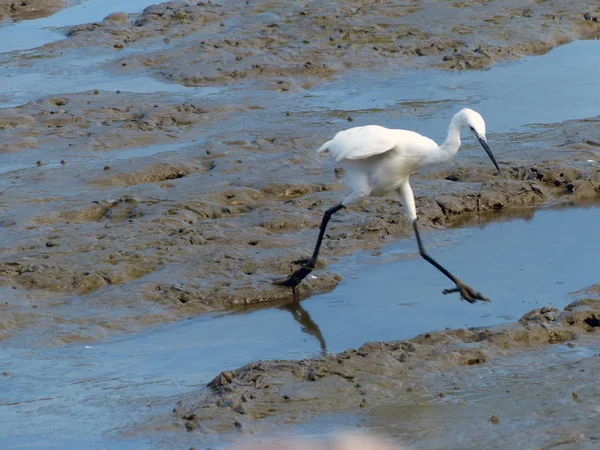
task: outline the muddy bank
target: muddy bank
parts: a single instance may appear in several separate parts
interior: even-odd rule
[[[48,138],[47,160],[33,169],[34,184],[20,170],[5,174],[0,185],[4,216],[0,284],[21,293],[2,304],[2,338],[23,331],[34,306],[37,330],[49,344],[90,338],[89,323],[93,320],[97,338],[121,331],[132,331],[158,323],[247,304],[290,300],[290,291],[272,284],[295,268],[291,262],[310,253],[322,212],[345,196],[341,175],[330,158],[291,159],[282,165],[279,151],[294,144],[309,149],[316,137],[287,138],[285,125],[271,136],[241,141],[229,135],[146,157],[105,160],[77,161],[77,145],[62,165]],[[484,221],[504,217],[498,214],[538,206],[587,204],[597,201],[600,188],[600,170],[588,161],[597,151],[596,118],[543,127],[537,132],[489,136],[494,148],[505,148],[509,159],[514,148],[523,159],[509,162],[498,157],[505,174],[500,178],[483,159],[458,156],[448,167],[417,174],[413,182],[421,224],[426,228],[456,226],[473,220]],[[346,210],[329,228],[316,278],[308,278],[299,289],[303,296],[335,287],[341,276],[324,270],[331,261],[358,250],[377,249],[389,241],[410,236],[410,226],[398,204],[380,199]],[[155,139],[167,135],[165,129],[111,108],[92,110],[109,123],[97,127],[97,138],[86,142],[109,142],[116,128],[121,145],[131,142],[127,136],[146,126]],[[8,130],[15,143],[33,129],[48,129],[46,120],[67,117],[54,132],[75,137],[81,133],[81,119],[73,120],[67,113],[34,115],[28,111],[30,118]],[[148,104],[148,120],[166,120],[172,132],[181,132],[173,118],[185,113],[190,121],[202,121],[206,114],[197,106],[154,107]],[[57,331],[55,321],[73,321],[73,325]],[[52,110],[65,109],[54,100],[42,103]],[[85,103],[96,97],[92,94],[81,95]],[[298,128],[298,120],[288,125]],[[149,312],[140,316],[138,308]]]
[[[227,113],[247,111],[245,107],[222,106],[205,99],[190,103],[183,101],[180,97],[161,94],[137,94],[94,90],[88,92],[67,94],[40,99],[15,108],[0,109],[0,129],[5,137],[0,147],[0,152],[25,151],[44,147],[45,153],[51,155],[53,151],[65,154],[69,147],[74,150],[70,153],[83,155],[87,152],[106,149],[120,149],[161,144],[187,138],[198,136],[216,121],[225,118]]]
[[[127,73],[148,71],[161,78],[188,86],[238,84],[253,80],[279,92],[308,87],[331,75],[351,69],[379,66],[412,67],[434,67],[453,70],[480,69],[499,61],[518,59],[524,55],[539,54],[576,39],[592,39],[600,36],[598,4],[594,1],[542,2],[532,0],[524,3],[515,1],[469,2],[410,1],[385,3],[360,1],[324,2],[317,4],[264,1],[252,2],[200,2],[196,4],[175,1],[149,7],[139,15],[111,14],[104,21],[68,28],[65,32],[69,39],[47,46],[50,50],[76,47],[101,46],[121,49],[152,45],[153,50],[109,63],[110,69]]]
[[[600,29],[591,2],[564,5],[528,3],[528,13],[515,3],[491,2],[484,4],[409,3],[403,6],[336,3],[305,5],[260,2],[215,4],[174,2],[150,7],[138,15],[112,14],[100,23],[68,28],[68,38],[9,60],[16,72],[34,67],[53,73],[53,62],[68,62],[81,77],[89,75],[70,60],[89,56],[95,69],[101,66],[117,79],[114,92],[98,90],[47,96],[18,107],[0,109],[2,171],[0,202],[4,240],[0,244],[0,285],[14,292],[2,306],[0,338],[35,328],[33,339],[49,344],[92,339],[212,311],[252,304],[290,300],[290,292],[271,283],[295,268],[291,262],[310,253],[323,211],[346,196],[341,172],[329,157],[317,157],[312,151],[340,129],[365,121],[402,125],[409,118],[447,116],[470,103],[469,95],[445,102],[408,101],[383,109],[361,104],[351,113],[299,89],[357,67],[378,67],[378,78],[390,64],[410,67],[451,66],[453,49],[474,59],[469,68],[485,67],[491,62],[547,49],[572,39],[594,37]],[[598,117],[490,136],[490,142],[504,170],[502,178],[467,144],[452,164],[416,175],[413,184],[422,225],[429,229],[497,219],[510,212],[540,206],[588,204],[597,201],[600,182],[598,167],[587,160],[598,160]],[[342,277],[324,269],[336,259],[360,250],[377,249],[389,241],[410,236],[410,227],[398,204],[379,199],[342,212],[329,228],[318,271],[301,286],[303,296],[333,288]],[[235,78],[235,85],[211,96],[201,89],[147,94],[118,92],[118,78],[142,71],[185,84],[227,84]],[[477,49],[483,41],[503,50],[487,58]],[[435,52],[409,50],[425,42],[441,48]],[[267,90],[255,90],[258,79]],[[26,88],[27,75],[16,90]],[[395,52],[383,49],[393,41]],[[69,324],[58,330],[56,321]],[[340,19],[337,24],[322,16]]]
[[[21,0],[17,1],[7,0],[0,0],[0,23],[5,20],[10,19],[14,21],[35,19],[49,16],[54,13],[67,6],[68,4],[67,0]]]
[[[600,302],[596,295],[572,303],[562,311],[549,307],[534,310],[524,316],[516,323],[485,329],[461,329],[427,333],[410,340],[393,342],[374,342],[327,357],[295,361],[258,361],[236,370],[222,372],[212,380],[204,390],[181,399],[173,409],[172,422],[182,433],[192,432],[199,441],[213,433],[229,433],[228,440],[240,434],[266,432],[303,423],[323,414],[359,413],[367,415],[366,423],[372,426],[388,423],[386,431],[401,430],[414,438],[417,448],[430,448],[432,436],[443,435],[434,429],[427,433],[391,419],[390,408],[406,408],[407,421],[414,425],[411,410],[429,406],[427,413],[430,418],[443,415],[444,407],[467,408],[478,403],[478,388],[488,384],[479,380],[484,372],[490,377],[512,378],[515,366],[531,360],[532,356],[548,351],[548,344],[566,344],[565,349],[581,346],[592,349],[565,361],[555,362],[550,374],[541,369],[536,375],[550,384],[541,389],[539,381],[529,384],[520,381],[516,372],[509,390],[497,394],[503,397],[537,398],[554,385],[559,386],[560,394],[544,400],[545,408],[542,413],[532,406],[532,421],[537,413],[551,420],[557,420],[551,411],[564,403],[579,404],[589,412],[598,406],[597,383],[593,382],[598,364],[598,328],[600,324]],[[581,420],[581,414],[576,414],[579,422],[568,429],[563,425],[554,429],[552,434],[534,433],[537,446],[545,445],[567,437],[584,443],[597,438],[592,418]],[[498,417],[492,420],[492,415],[472,417],[465,424],[474,440],[479,439],[478,428],[506,422],[516,432],[531,431],[530,422],[516,420],[501,413],[508,408],[494,401]],[[166,418],[162,417],[148,427],[163,429]],[[494,448],[505,446],[501,440]],[[570,378],[563,386],[563,377]],[[353,419],[341,420],[352,423]]]

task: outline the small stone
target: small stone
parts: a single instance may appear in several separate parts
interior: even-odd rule
[[[367,406],[367,402],[365,398],[364,397],[359,405],[360,408],[365,408]]]
[[[42,166],[43,164],[44,163],[40,160],[39,159],[36,163],[37,166]]]
[[[167,37],[166,37],[163,39],[164,43],[168,44],[170,43],[170,39]]]
[[[454,59],[454,55],[447,55],[443,57],[443,61],[450,61]]]
[[[445,396],[445,394],[443,393],[439,393],[439,398],[444,398]]]
[[[187,421],[185,424],[185,427],[188,432],[192,431],[195,428],[197,424],[196,423],[191,421]]]
[[[45,247],[56,247],[60,245],[57,242],[53,241],[47,241],[45,245],[47,246]]]
[[[60,161],[61,165],[66,165],[66,161],[64,159]]]
[[[347,119],[348,122],[352,122],[353,120],[354,119],[350,116],[348,116]]]
[[[493,424],[498,424],[499,422],[499,417],[497,416],[493,416],[490,418],[490,422]]]
[[[94,90],[93,94],[95,95],[99,95],[100,91],[99,93],[99,90]]]
[[[590,21],[592,18],[591,14],[590,13],[586,13],[584,14],[584,18],[586,21]]]
[[[235,420],[234,422],[234,426],[239,429],[242,427],[241,423],[239,421]]]
[[[108,170],[112,169],[111,168],[109,165],[105,165],[104,168],[105,171]]]
[[[119,50],[124,48],[123,44],[117,43],[119,44],[114,44],[114,48],[116,49],[120,49]]]

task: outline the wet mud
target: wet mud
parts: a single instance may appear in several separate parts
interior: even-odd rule
[[[198,437],[226,433],[227,439],[234,440],[244,435],[268,433],[285,428],[292,430],[307,421],[317,422],[320,415],[338,414],[341,424],[357,423],[399,438],[415,448],[447,448],[448,444],[476,448],[484,442],[492,448],[506,448],[528,435],[527,443],[543,449],[562,443],[593,446],[598,437],[594,422],[597,418],[598,387],[594,380],[598,365],[600,306],[596,287],[561,311],[551,307],[538,308],[526,314],[516,323],[494,327],[450,330],[426,333],[413,339],[393,342],[369,342],[360,347],[324,357],[294,361],[257,361],[236,370],[223,371],[209,382],[205,390],[180,398],[172,413],[172,424],[183,433],[185,429]],[[552,357],[552,352],[568,353],[569,349],[575,350],[571,356],[562,360]],[[567,409],[573,420],[572,426],[558,420]],[[483,416],[487,395],[495,398]],[[503,437],[499,442],[488,440],[496,431]],[[512,401],[518,402],[523,409],[517,417],[519,407],[509,407]],[[418,421],[421,416],[429,417],[429,425]],[[533,431],[539,421],[545,431]],[[516,435],[506,438],[507,426]],[[456,431],[456,421],[461,422],[461,431]],[[498,425],[501,430],[494,430],[492,425]],[[506,400],[499,403],[498,396]]]
[[[7,20],[19,21],[20,20],[29,20],[39,18],[46,17],[54,13],[67,6],[68,2],[67,0],[20,0],[16,1],[8,0],[0,0],[0,22]]]
[[[0,245],[0,285],[17,292],[2,304],[0,339],[17,335],[35,323],[45,345],[103,337],[203,313],[259,303],[290,301],[291,291],[272,284],[295,268],[291,262],[310,253],[322,212],[345,197],[341,170],[328,158],[315,157],[312,150],[354,119],[341,111],[323,112],[308,95],[289,92],[287,85],[311,78],[310,86],[325,81],[327,75],[369,66],[451,67],[452,61],[442,59],[455,50],[487,63],[459,64],[455,69],[483,67],[500,60],[544,51],[575,38],[594,38],[600,30],[592,2],[564,5],[533,2],[522,7],[499,1],[473,5],[424,2],[403,5],[355,3],[299,4],[255,2],[225,4],[169,2],[133,15],[113,13],[102,22],[68,28],[65,39],[8,59],[10,67],[29,68],[83,56],[69,51],[84,49],[110,74],[142,73],[193,86],[206,84],[204,80],[186,81],[194,72],[225,86],[236,69],[241,74],[232,90],[214,95],[193,91],[143,94],[98,90],[48,96],[0,111],[2,174],[0,181],[3,240]],[[488,136],[505,173],[499,178],[483,159],[472,155],[469,144],[450,165],[418,174],[413,181],[421,223],[428,229],[463,225],[473,220],[493,220],[511,211],[542,206],[587,204],[596,201],[600,187],[600,173],[596,164],[599,143],[598,117]],[[327,270],[328,264],[359,250],[375,250],[392,240],[410,236],[410,227],[398,204],[380,198],[343,212],[330,225],[317,272],[301,285],[301,296],[332,289],[342,277]],[[451,113],[443,103],[415,102],[400,105],[384,113],[393,119]],[[477,48],[483,39],[505,49],[486,59]],[[409,49],[424,42],[442,47],[431,55]],[[55,321],[74,323],[68,332],[56,328]],[[396,52],[372,49],[376,40],[383,50],[393,40]],[[379,121],[384,110],[362,110]],[[98,325],[92,334],[85,330],[91,319]],[[345,25],[341,28],[325,18],[332,15]],[[336,60],[335,68],[323,68],[324,61]],[[288,102],[281,95],[297,95]]]
[[[600,38],[600,11],[595,1],[386,2],[370,1],[302,2],[226,0],[222,2],[167,2],[130,15],[116,11],[100,21],[59,28],[65,39],[40,35],[43,47],[0,54],[2,76],[8,81],[0,92],[0,232],[0,341],[22,347],[69,346],[122,335],[205,313],[274,306],[288,311],[326,354],[325,338],[305,309],[294,307],[290,290],[272,284],[296,268],[292,261],[310,255],[323,212],[346,197],[342,172],[328,156],[316,157],[314,150],[341,129],[369,121],[399,127],[436,123],[437,141],[455,110],[476,105],[483,95],[452,86],[448,92],[371,107],[371,100],[344,99],[344,90],[360,72],[361,82],[386,82],[403,90],[403,80],[393,75],[422,69],[455,72],[488,68],[500,62],[543,53],[574,40]],[[589,425],[598,406],[593,374],[597,372],[598,287],[582,292],[580,301],[561,311],[546,307],[526,315],[516,324],[492,328],[431,332],[407,341],[368,343],[360,348],[314,359],[254,362],[240,369],[222,372],[202,391],[178,396],[174,411],[122,433],[128,436],[170,431],[199,441],[226,432],[228,440],[250,432],[274,430],[281,422],[292,427],[327,414],[369,413],[363,423],[419,447],[419,440],[406,440],[427,425],[404,420],[423,405],[483,407],[467,397],[471,375],[491,370],[517,372],[510,363],[543,357],[549,348],[588,349],[595,354],[576,354],[579,372],[569,365],[556,363],[556,378],[545,375],[549,389],[573,385],[573,393],[543,404],[550,410],[564,404],[581,406],[586,413],[569,432],[561,428],[535,437],[540,446],[592,446],[598,437]],[[454,161],[411,178],[424,237],[436,229],[466,226],[531,215],[535,208],[598,204],[600,193],[600,118],[588,106],[583,117],[574,114],[542,124],[499,128],[498,120],[488,128],[488,139],[504,172],[501,177],[468,139]],[[300,299],[332,289],[348,274],[336,263],[363,249],[377,252],[388,243],[411,236],[411,227],[397,202],[375,199],[342,212],[330,223],[317,270],[300,285]],[[44,17],[66,6],[65,2],[0,2],[0,22]],[[510,407],[500,412],[486,409],[466,427],[497,426],[499,439],[512,434],[501,427],[510,422]],[[346,84],[329,99],[315,88],[344,79]],[[385,421],[399,414],[406,430]],[[407,414],[384,408],[410,404]],[[444,448],[432,438],[427,448]]]
[[[39,167],[4,173],[0,187],[4,214],[0,285],[25,292],[25,298],[45,297],[47,306],[30,299],[2,304],[2,321],[12,321],[13,315],[29,314],[32,302],[51,315],[62,317],[72,302],[92,308],[110,304],[128,308],[113,327],[132,330],[153,324],[160,315],[166,321],[249,304],[291,300],[290,290],[272,284],[296,268],[291,262],[310,253],[322,212],[346,196],[339,171],[328,159],[292,160],[282,166],[279,151],[291,144],[285,136],[196,143],[143,158],[112,159],[115,146],[127,148],[151,141],[163,142],[215,124],[215,117],[233,114],[224,109],[208,109],[194,104],[131,105],[129,95],[86,93],[4,111],[3,122],[8,138],[4,148],[9,151],[28,142],[31,149],[44,141],[45,158]],[[500,177],[482,161],[458,161],[448,167],[416,175],[413,182],[421,224],[427,229],[464,225],[473,220],[493,220],[506,212],[541,206],[588,204],[597,200],[600,189],[600,171],[589,159],[596,151],[598,118],[544,127],[544,133],[514,136],[509,133],[489,138],[496,147],[509,147],[511,142],[527,142],[533,149],[520,161],[499,161],[504,171]],[[381,198],[344,211],[330,226],[317,272],[300,286],[302,297],[333,288],[342,278],[326,270],[329,263],[358,250],[374,250],[395,239],[409,237],[411,228],[399,204]],[[133,306],[154,308],[157,316],[139,316]],[[72,140],[71,157],[65,157],[61,146]],[[3,328],[3,338],[19,331],[18,327]],[[111,311],[102,313],[106,324],[111,323]],[[33,172],[34,186],[22,171]],[[86,110],[89,101],[103,105]],[[56,343],[50,331],[48,343]],[[29,160],[33,167],[38,155]]]
[[[201,2],[194,4],[174,1],[148,7],[140,15],[111,14],[102,21],[65,29],[68,39],[50,48],[98,45],[120,49],[136,45],[141,40],[153,42],[161,48],[111,64],[111,69],[128,72],[143,70],[170,81],[190,86],[237,84],[253,81],[274,90],[285,91],[306,88],[329,76],[349,70],[373,66],[428,67],[456,70],[485,68],[499,61],[518,59],[524,55],[541,54],[575,39],[591,39],[600,36],[598,3],[592,1],[552,3],[535,1],[519,2],[444,2],[434,1],[374,2],[370,1],[299,3],[265,1],[251,2]]]

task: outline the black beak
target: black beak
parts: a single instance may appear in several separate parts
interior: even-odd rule
[[[494,156],[485,139],[477,134],[477,138],[484,149],[490,158],[498,172],[500,174],[502,173],[500,168]]]

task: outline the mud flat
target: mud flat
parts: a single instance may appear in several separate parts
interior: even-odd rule
[[[68,5],[68,0],[32,0],[22,1],[0,0],[0,23],[4,20],[11,19],[15,21],[24,20],[29,20],[48,16],[58,11]]]
[[[94,316],[81,322],[82,331],[91,319],[109,334],[242,305],[290,300],[290,292],[271,283],[293,269],[292,261],[310,252],[323,208],[338,202],[344,194],[334,164],[303,155],[315,141],[310,135],[286,135],[286,127],[298,127],[297,121],[260,138],[235,131],[208,140],[197,133],[228,117],[234,122],[252,107],[228,108],[183,102],[163,103],[156,107],[149,96],[141,106],[131,102],[133,95],[92,93],[49,99],[32,106],[17,108],[4,115],[7,151],[21,147],[30,167],[4,174],[0,183],[4,216],[0,285],[17,291],[2,306],[2,337],[8,337],[37,323],[38,331],[47,328],[46,344],[91,338],[87,332],[52,337],[62,331],[50,323],[43,325],[32,317],[61,317],[68,320],[75,304]],[[600,173],[594,159],[600,140],[596,118],[489,137],[496,148],[527,148],[522,160],[509,161],[498,155],[505,174],[499,178],[478,154],[464,150],[469,155],[456,165],[420,174],[414,182],[421,223],[430,229],[463,225],[474,220],[493,220],[505,212],[540,206],[589,204],[597,200],[600,183]],[[345,211],[342,220],[332,222],[319,270],[329,263],[359,250],[377,250],[384,244],[410,235],[410,226],[397,204],[382,199]],[[321,269],[301,287],[304,296],[330,289],[340,281],[340,275]],[[189,145],[174,149],[168,142],[179,137],[191,139]],[[281,148],[301,147],[282,165]],[[77,98],[104,106],[78,110]],[[153,141],[165,143],[135,153],[136,145]],[[17,317],[30,316],[24,329]],[[119,322],[111,320],[115,311],[119,311]]]
[[[67,29],[69,39],[57,43],[56,48],[99,45],[120,48],[139,45],[139,41],[163,42],[163,49],[120,61],[114,68],[127,71],[151,69],[158,77],[191,86],[231,83],[238,84],[253,80],[271,85],[272,89],[287,89],[309,85],[334,74],[363,67],[387,66],[414,67],[434,67],[456,70],[485,68],[498,61],[518,59],[525,55],[545,53],[554,47],[578,39],[591,39],[600,36],[598,3],[592,1],[553,3],[532,1],[522,2],[462,2],[412,1],[369,4],[362,1],[339,1],[315,4],[293,4],[275,1],[210,3],[202,2],[195,4],[174,1],[150,7],[138,15],[114,14],[101,21]]]
[[[292,261],[309,253],[323,209],[343,198],[342,174],[332,161],[313,156],[314,147],[343,127],[373,122],[428,131],[430,125],[441,139],[451,113],[465,105],[486,109],[486,95],[494,98],[489,111],[496,111],[504,90],[480,92],[479,85],[494,86],[494,70],[460,88],[445,85],[437,91],[373,107],[373,100],[387,96],[385,89],[363,90],[361,97],[345,98],[355,69],[378,85],[420,81],[422,72],[439,84],[439,73],[411,71],[407,68],[436,66],[446,53],[425,56],[403,51],[382,55],[372,48],[374,40],[396,39],[400,29],[408,30],[394,46],[424,41],[422,35],[407,32],[416,27],[437,43],[465,22],[472,28],[459,34],[463,53],[483,39],[508,49],[531,41],[520,55],[578,38],[594,37],[600,32],[592,2],[568,6],[533,2],[518,10],[503,1],[472,5],[420,3],[394,8],[385,4],[373,9],[344,2],[304,8],[286,3],[216,4],[169,2],[132,15],[115,13],[102,21],[64,29],[65,39],[29,51],[4,54],[3,76],[17,81],[0,92],[10,98],[21,98],[28,85],[52,85],[52,78],[67,77],[75,92],[55,93],[0,111],[2,177],[0,183],[3,236],[0,246],[0,285],[12,292],[2,306],[0,338],[8,338],[30,330],[47,345],[100,338],[201,314],[256,304],[290,300],[290,292],[271,283],[293,269]],[[501,117],[493,116],[489,137],[505,172],[500,178],[469,144],[449,166],[419,174],[414,182],[421,223],[430,229],[458,226],[477,220],[492,220],[505,212],[544,206],[588,204],[596,200],[600,189],[598,117],[578,115],[594,109],[594,89],[580,102],[567,103],[544,124],[525,126],[534,114],[511,113],[513,127],[502,128]],[[304,296],[334,288],[342,277],[326,269],[328,264],[360,250],[377,251],[383,244],[409,236],[410,226],[394,202],[379,200],[349,210],[330,227],[319,271],[301,287]],[[192,85],[220,84],[222,90],[199,90],[177,86],[188,75],[165,76],[164,66],[205,74],[213,70],[223,74],[208,83],[201,80]],[[353,63],[335,68],[335,81],[320,70],[296,70],[299,59],[314,56]],[[146,92],[142,82],[138,93],[119,89],[119,82],[154,76],[182,89]],[[225,79],[236,64],[246,64],[255,57],[233,57],[246,44],[260,49],[258,65],[231,85]],[[333,14],[349,26],[339,37],[323,17]],[[275,57],[268,71],[262,58],[274,48],[287,49],[287,58]],[[90,87],[94,81],[111,89],[76,90],[78,76]],[[573,62],[565,54],[553,64],[574,64],[585,60],[586,46]],[[404,67],[403,74],[378,61],[382,58]],[[220,42],[235,30],[241,44]],[[371,32],[362,32],[377,17],[384,21]],[[483,58],[488,64],[508,58],[508,50],[503,57]],[[433,19],[444,12],[450,18],[439,23]],[[199,58],[209,69],[185,58]],[[70,327],[56,327],[56,321],[70,323]],[[366,66],[379,68],[375,73],[364,70]],[[318,89],[326,83],[330,95]],[[559,81],[548,78],[548,87]]]
[[[481,111],[488,121],[488,138],[504,171],[501,177],[468,140],[454,162],[413,177],[421,223],[432,249],[443,249],[448,230],[531,216],[536,208],[596,205],[600,191],[600,137],[597,42],[577,41],[537,58],[558,44],[600,37],[598,2],[381,2],[304,2],[262,1],[172,2],[147,7],[147,1],[127,2],[126,11],[109,10],[109,2],[82,2],[45,19],[8,23],[0,28],[0,103],[0,232],[0,334],[6,391],[0,402],[11,445],[82,445],[135,447],[141,441],[215,444],[251,432],[304,431],[315,434],[325,426],[351,423],[379,430],[419,448],[444,448],[443,433],[452,434],[455,446],[476,445],[482,428],[497,448],[518,447],[536,423],[535,445],[593,448],[598,436],[591,422],[597,418],[598,315],[597,286],[564,311],[547,308],[528,315],[516,325],[432,332],[447,325],[423,317],[419,325],[431,331],[413,339],[387,327],[386,341],[362,345],[369,333],[330,339],[339,329],[325,325],[310,302],[331,300],[319,296],[303,301],[304,310],[289,306],[290,292],[271,284],[294,268],[291,261],[310,253],[322,211],[345,196],[340,171],[330,159],[315,157],[312,151],[341,128],[372,123],[415,129],[441,141],[451,114],[466,105]],[[357,253],[374,260],[411,233],[400,206],[382,199],[351,208],[330,225],[319,269],[301,287],[302,298],[326,292],[353,276]],[[486,323],[510,322],[524,312],[500,297]],[[23,19],[43,1],[0,4],[13,20]],[[465,304],[445,296],[440,314],[454,317]],[[558,288],[538,305],[566,305],[565,292]],[[288,330],[266,332],[278,313],[287,316]],[[576,288],[596,282],[597,263],[590,257],[588,274]],[[368,314],[382,323],[391,311],[374,303]],[[441,296],[413,288],[411,302]],[[478,260],[466,258],[455,270],[478,269]],[[514,303],[527,291],[507,282]],[[568,265],[572,260],[548,251],[548,261]],[[567,216],[551,220],[590,220],[594,214]],[[514,277],[519,265],[508,263],[503,277]],[[546,280],[540,271],[535,279],[553,286],[562,280]],[[319,349],[337,353],[316,359]],[[486,313],[472,308],[468,320]],[[205,314],[196,320],[157,326]],[[414,244],[401,259],[414,257]],[[337,298],[337,310],[350,306]],[[229,361],[214,355],[225,349]],[[201,387],[224,368],[208,388]],[[590,238],[571,230],[581,242]],[[515,255],[525,254],[517,240]],[[464,279],[484,290],[470,275]],[[118,441],[105,441],[106,431]]]
[[[325,428],[364,426],[392,435],[415,448],[445,448],[449,445],[474,448],[486,442],[493,448],[504,448],[527,441],[527,448],[548,448],[559,444],[569,448],[592,448],[599,437],[597,428],[598,384],[594,381],[599,363],[600,341],[597,334],[600,321],[599,288],[595,286],[586,291],[588,296],[570,304],[563,311],[550,307],[539,308],[524,315],[517,323],[487,328],[472,328],[427,333],[410,340],[391,342],[374,342],[330,356],[305,360],[257,361],[236,370],[224,371],[214,378],[203,391],[180,398],[171,415],[172,425],[191,434],[181,438],[188,442],[209,443],[220,439],[235,440],[241,435],[295,432],[317,434]],[[162,416],[147,424],[145,430],[171,430],[163,425],[168,419]],[[320,426],[318,416],[328,416]]]

